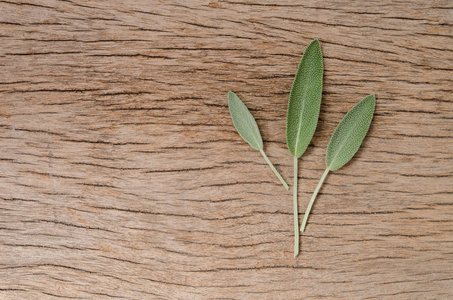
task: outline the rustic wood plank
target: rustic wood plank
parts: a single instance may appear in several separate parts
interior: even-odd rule
[[[261,1],[145,1],[0,0],[0,299],[100,298],[159,299],[453,299],[453,149],[452,104],[453,60],[453,7],[451,1]],[[291,183],[292,159],[285,145],[285,117],[290,86],[303,49],[315,36],[321,41],[325,58],[325,86],[319,125],[312,143],[300,164],[300,212],[304,210],[324,167],[325,148],[332,132],[346,111],[365,95],[374,92],[377,98],[376,114],[368,136],[352,163],[329,175],[314,207],[306,233],[301,238],[301,256],[292,258],[292,204],[290,192],[285,192],[258,153],[242,141],[234,129],[228,113],[226,92],[233,89],[251,109],[261,128],[267,153],[285,178]]]

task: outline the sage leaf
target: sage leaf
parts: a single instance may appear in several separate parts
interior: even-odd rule
[[[356,104],[344,117],[335,130],[328,145],[326,153],[326,168],[315,190],[305,213],[301,228],[301,232],[304,232],[309,215],[317,195],[329,171],[333,171],[337,170],[349,162],[360,147],[365,137],[371,123],[373,117],[375,106],[375,95],[368,95]]]
[[[275,168],[265,153],[263,149],[263,143],[261,135],[257,124],[254,118],[248,109],[245,105],[236,94],[230,91],[228,94],[228,104],[231,117],[232,117],[233,123],[240,136],[253,148],[260,151],[260,152],[274,173],[287,190],[289,187],[282,177]]]
[[[294,158],[294,185],[293,196],[294,218],[294,232],[295,236],[294,243],[294,256],[297,256],[299,252],[299,234],[297,198],[298,159],[306,150],[312,138],[317,126],[322,95],[323,77],[323,61],[320,43],[316,38],[307,47],[300,61],[290,93],[287,115],[286,137],[288,149]]]
[[[254,118],[248,109],[245,105],[236,94],[230,91],[228,94],[228,100],[229,110],[235,127],[241,137],[252,147],[257,150],[263,150],[263,143],[261,135],[256,122]]]
[[[307,47],[302,57],[290,92],[287,119],[286,136],[288,149],[293,156],[298,158],[304,153],[310,142],[317,126],[321,103],[323,79],[323,61],[320,43],[316,38]]]
[[[344,117],[335,130],[328,145],[326,155],[326,166],[331,171],[337,170],[349,162],[360,147],[365,137],[371,123],[373,117],[375,105],[375,95],[368,95],[354,106]]]

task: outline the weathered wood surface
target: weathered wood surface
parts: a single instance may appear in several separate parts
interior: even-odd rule
[[[142,299],[453,299],[453,98],[453,3],[449,1],[263,1],[54,1],[0,0],[0,299],[107,298]],[[227,107],[227,90],[237,91],[259,122],[267,153],[288,182],[292,182],[292,159],[285,145],[285,119],[289,90],[303,49],[315,36],[321,41],[325,58],[325,86],[319,125],[311,146],[300,162],[300,210],[302,214],[324,168],[325,149],[332,131],[347,110],[369,92],[377,95],[376,115],[365,143],[352,162],[342,169],[330,174],[317,200],[305,234],[301,238],[301,255],[294,260],[291,192],[285,192],[258,152],[243,142],[233,128]]]

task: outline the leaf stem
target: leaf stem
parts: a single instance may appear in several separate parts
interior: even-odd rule
[[[289,187],[288,185],[282,177],[278,172],[269,159],[263,150],[259,150],[262,155],[274,173],[287,190],[289,189]]]
[[[299,236],[298,213],[298,207],[297,194],[298,190],[297,186],[298,176],[298,159],[295,155],[294,158],[294,177],[293,196],[294,218],[294,257],[296,257],[299,253]]]
[[[312,196],[308,206],[305,213],[301,227],[301,233],[304,232],[306,225],[310,212],[318,193],[320,189],[330,170],[327,168],[324,172]]]

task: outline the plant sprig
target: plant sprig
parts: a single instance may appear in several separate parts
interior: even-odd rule
[[[375,106],[375,95],[368,95],[356,104],[343,118],[333,133],[326,152],[326,168],[312,196],[305,213],[301,227],[301,232],[304,232],[310,212],[319,191],[329,172],[337,170],[349,162],[360,147],[365,137],[371,123],[373,117]]]
[[[298,159],[306,150],[313,136],[317,126],[322,95],[323,75],[323,61],[320,43],[316,38],[307,47],[302,57],[290,92],[287,116],[286,137],[288,148],[294,159],[294,175],[293,198],[294,220],[294,256],[297,256],[299,252],[299,233],[297,189],[298,169]]]
[[[253,148],[259,151],[262,155],[274,173],[278,178],[283,185],[287,190],[290,189],[288,185],[273,165],[265,153],[263,149],[263,143],[261,135],[257,124],[254,118],[248,109],[245,105],[235,93],[230,91],[228,94],[228,104],[230,113],[235,127],[241,137]]]
[[[300,233],[304,232],[310,213],[316,198],[329,172],[337,170],[350,161],[360,147],[367,133],[373,117],[375,106],[375,95],[368,95],[356,104],[343,118],[333,133],[326,152],[326,168],[308,204],[300,229],[298,215],[298,159],[303,155],[312,139],[318,123],[322,95],[324,66],[320,42],[316,38],[307,47],[301,59],[290,91],[286,123],[286,138],[288,150],[293,157],[294,165],[293,205],[294,213],[294,256],[299,255],[299,239]],[[263,149],[263,141],[257,123],[245,105],[235,93],[228,92],[228,104],[233,123],[239,134],[249,145],[260,152],[274,173],[287,190],[288,185],[272,164]]]

